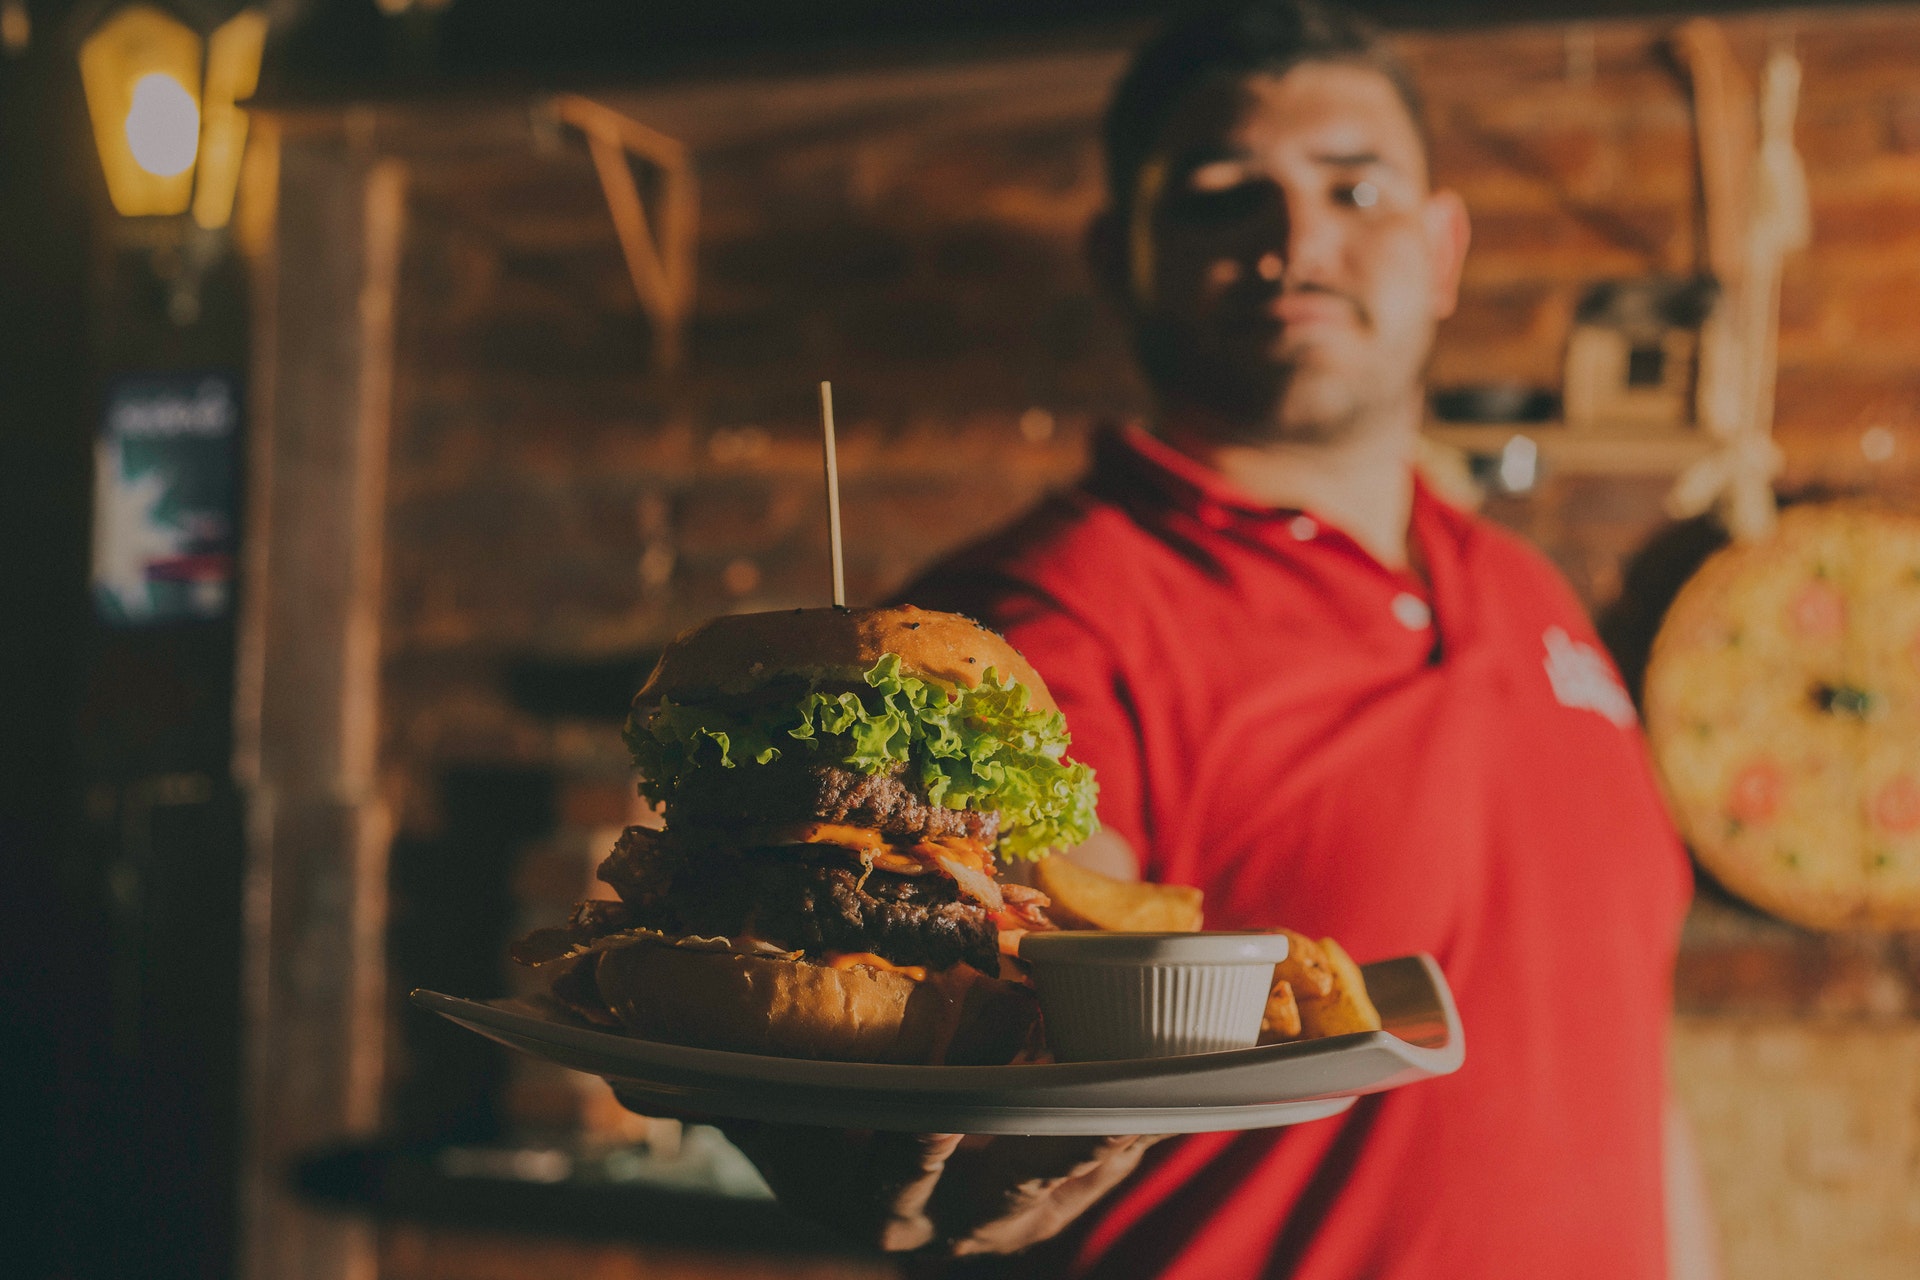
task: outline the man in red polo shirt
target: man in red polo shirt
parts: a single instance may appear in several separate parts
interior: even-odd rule
[[[994,1273],[1227,1280],[1250,1276],[1648,1280],[1668,1274],[1664,1143],[1670,975],[1691,876],[1652,779],[1632,705],[1574,597],[1539,554],[1429,493],[1413,469],[1432,331],[1452,309],[1469,232],[1458,198],[1430,186],[1415,96],[1370,31],[1339,13],[1290,3],[1253,3],[1180,23],[1139,55],[1106,122],[1112,203],[1090,236],[1094,265],[1132,325],[1157,405],[1152,425],[1101,436],[1089,476],[1000,535],[956,554],[903,593],[916,604],[971,613],[1003,631],[1046,678],[1073,731],[1073,754],[1097,770],[1103,834],[1071,855],[1110,872],[1202,887],[1209,928],[1292,927],[1337,938],[1359,959],[1434,953],[1455,989],[1470,1047],[1458,1075],[1363,1099],[1343,1116],[1288,1128],[1092,1147],[1003,1140],[960,1154],[951,1139],[882,1139],[835,1154],[746,1134],[782,1193],[831,1217],[857,1184],[877,1197],[860,1206],[889,1245],[1004,1254]]]

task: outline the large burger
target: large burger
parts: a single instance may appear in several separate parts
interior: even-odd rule
[[[659,806],[664,827],[628,827],[598,872],[619,900],[582,903],[565,929],[542,931],[518,944],[515,955],[550,972],[554,994],[582,1015],[651,1039],[740,1051],[855,1061],[968,1063],[1006,1061],[1029,1043],[1036,1012],[1031,992],[1010,955],[1022,930],[1048,927],[1038,892],[998,878],[1001,858],[1028,859],[1085,839],[1096,828],[1092,771],[1066,758],[1067,728],[1038,674],[1000,637],[964,617],[905,606],[878,610],[816,609],[720,617],[678,636],[635,698],[625,733],[645,797]]]

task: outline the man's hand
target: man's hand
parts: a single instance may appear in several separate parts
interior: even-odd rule
[[[933,1200],[934,1218],[943,1228],[944,1252],[955,1255],[1014,1252],[1054,1236],[1134,1171],[1146,1150],[1165,1136],[1128,1135],[1090,1138],[990,1138],[969,1150],[964,1144],[950,1162],[950,1174]]]
[[[717,1125],[753,1162],[784,1206],[854,1241],[891,1252],[922,1250],[949,1256],[1013,1252],[1052,1237],[1127,1176],[1158,1137],[1130,1136],[1091,1138],[964,1138],[960,1135],[850,1131],[738,1121],[706,1121]],[[631,1108],[644,1113],[659,1108],[636,1098]]]
[[[1155,1137],[965,1139],[961,1135],[855,1132],[725,1121],[721,1130],[752,1159],[784,1205],[853,1239],[890,1251],[928,1250],[952,1256],[1014,1252],[1053,1236],[1131,1172]]]

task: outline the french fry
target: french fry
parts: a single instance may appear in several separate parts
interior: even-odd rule
[[[1307,1037],[1322,1037],[1380,1030],[1382,1025],[1378,1013],[1367,994],[1361,971],[1339,944],[1330,938],[1322,938],[1318,944],[1331,969],[1334,980],[1332,990],[1325,995],[1302,998],[1299,1003],[1303,1032]]]
[[[1041,860],[1034,869],[1035,886],[1052,901],[1046,912],[1062,928],[1133,932],[1192,932],[1200,930],[1202,891],[1192,887],[1119,880],[1088,869],[1057,855]]]
[[[1290,942],[1287,958],[1276,966],[1274,977],[1276,983],[1283,981],[1291,985],[1300,999],[1324,998],[1334,990],[1335,975],[1326,953],[1318,942],[1295,930],[1280,928],[1273,931],[1285,934]]]
[[[1263,1014],[1258,1040],[1261,1045],[1295,1039],[1301,1035],[1302,1025],[1299,1006],[1290,983],[1282,980],[1274,983]]]

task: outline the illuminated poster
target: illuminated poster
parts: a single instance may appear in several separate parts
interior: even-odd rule
[[[239,427],[240,389],[235,375],[214,372],[133,376],[120,379],[110,387],[101,431],[96,441],[95,507],[91,582],[96,608],[102,619],[124,626],[223,618],[231,599],[234,555],[234,456]]]

